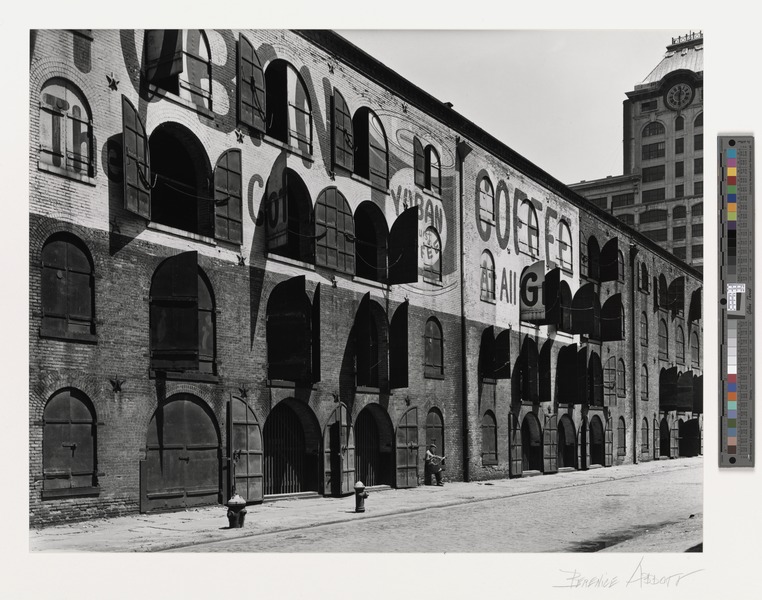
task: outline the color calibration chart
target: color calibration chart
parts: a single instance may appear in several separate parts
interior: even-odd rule
[[[718,185],[720,224],[719,298],[720,336],[720,467],[754,467],[754,438],[753,434],[754,416],[754,322],[753,317],[754,219],[754,141],[752,136],[718,136]]]

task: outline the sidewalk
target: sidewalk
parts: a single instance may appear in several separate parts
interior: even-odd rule
[[[240,529],[229,529],[225,507],[220,505],[177,512],[135,515],[110,519],[103,519],[30,530],[29,547],[31,552],[146,552],[181,548],[185,546],[298,529],[362,519],[372,519],[395,514],[423,511],[436,507],[465,504],[572,487],[593,486],[597,483],[630,478],[687,468],[702,468],[702,459],[677,459],[606,468],[560,473],[546,476],[473,482],[449,482],[444,487],[424,486],[411,489],[386,489],[370,492],[365,513],[354,513],[355,500],[353,495],[342,498],[283,499],[247,507],[245,526]],[[684,551],[701,540],[700,524],[692,539],[698,539],[675,551]]]

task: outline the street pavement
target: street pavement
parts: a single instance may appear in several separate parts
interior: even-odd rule
[[[249,506],[244,528],[229,530],[225,506],[213,506],[177,512],[127,516],[30,530],[30,551],[142,552],[163,550],[214,552],[592,552],[596,551],[651,552],[684,552],[702,544],[702,458],[688,458],[570,472],[534,477],[476,482],[449,482],[443,487],[422,486],[414,489],[371,491],[364,513],[354,513],[355,497],[335,498],[285,499]]]

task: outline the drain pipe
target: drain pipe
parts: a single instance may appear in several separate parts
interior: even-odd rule
[[[465,157],[471,152],[472,148],[458,136],[456,140],[456,154],[458,185],[459,213],[459,233],[460,255],[459,261],[461,302],[461,365],[462,373],[461,384],[463,421],[462,425],[463,463],[463,477],[466,482],[470,481],[470,454],[469,437],[470,427],[468,399],[469,381],[469,374],[468,365],[465,284],[465,258],[464,225],[465,218],[464,199],[463,168]]]
[[[631,326],[632,384],[631,388],[633,392],[632,413],[633,425],[632,429],[633,449],[633,464],[637,464],[639,456],[637,442],[638,418],[637,410],[638,400],[636,392],[637,376],[638,372],[637,368],[636,351],[636,327],[638,310],[637,312],[635,303],[636,267],[636,256],[638,252],[637,246],[631,242],[629,255],[630,261],[631,283],[630,293],[631,303]]]

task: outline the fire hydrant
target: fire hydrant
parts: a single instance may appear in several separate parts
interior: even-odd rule
[[[227,516],[229,521],[229,528],[243,528],[245,516],[247,512],[246,507],[246,500],[238,494],[236,492],[228,501],[226,505],[228,508]]]
[[[365,485],[359,480],[354,487],[355,493],[356,507],[355,512],[360,513],[365,511],[365,499],[370,495],[365,490]]]

